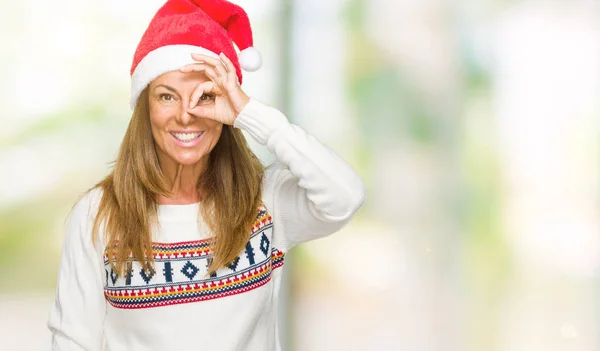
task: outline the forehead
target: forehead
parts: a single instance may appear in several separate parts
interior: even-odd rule
[[[150,87],[154,87],[162,84],[170,86],[176,88],[181,88],[190,87],[195,88],[199,84],[209,80],[203,72],[195,72],[184,73],[177,70],[165,73],[161,75],[155,79],[150,83]]]

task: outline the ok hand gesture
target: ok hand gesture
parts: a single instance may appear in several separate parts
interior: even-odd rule
[[[198,62],[181,67],[179,70],[184,73],[196,71],[202,71],[210,80],[204,82],[198,85],[192,94],[190,99],[191,103],[188,109],[189,113],[199,117],[211,119],[232,126],[235,119],[250,100],[250,99],[241,88],[237,81],[237,77],[235,68],[231,61],[222,52],[219,56],[220,60],[212,57],[200,54],[192,54],[192,58]]]

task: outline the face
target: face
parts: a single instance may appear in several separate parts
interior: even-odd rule
[[[222,129],[222,123],[210,119],[197,117],[188,113],[187,108],[190,104],[189,100],[195,88],[200,84],[208,80],[202,72],[183,73],[178,71],[171,71],[160,76],[149,84],[149,102],[151,127],[161,167],[171,167],[201,165],[207,160],[210,153],[219,139]],[[203,95],[200,99],[199,104],[214,104],[214,95]]]

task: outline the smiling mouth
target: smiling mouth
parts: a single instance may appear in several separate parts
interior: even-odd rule
[[[184,142],[189,142],[199,138],[203,133],[203,132],[182,133],[179,133],[171,132],[170,134],[174,136],[177,140]]]

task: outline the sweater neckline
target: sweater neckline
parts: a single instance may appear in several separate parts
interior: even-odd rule
[[[158,218],[162,220],[177,219],[196,220],[199,212],[200,202],[188,204],[157,204],[157,212]]]

